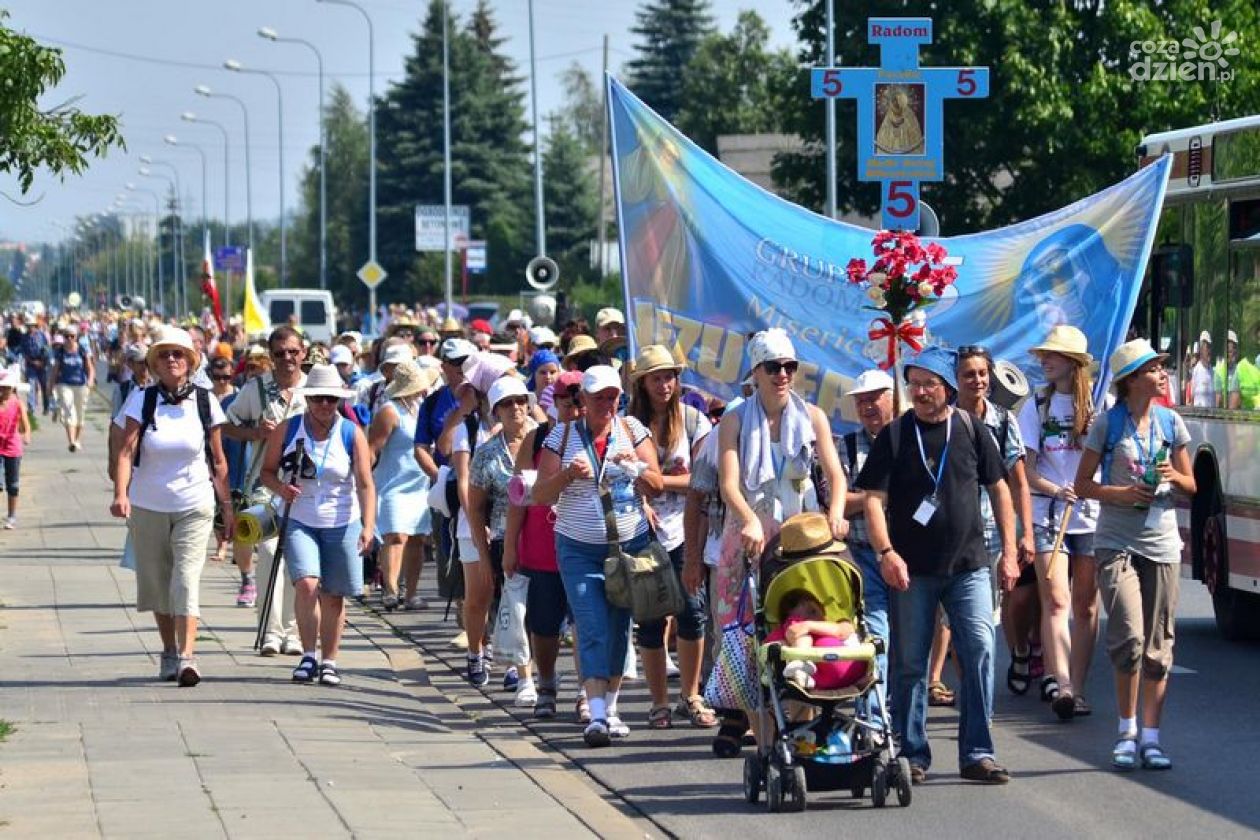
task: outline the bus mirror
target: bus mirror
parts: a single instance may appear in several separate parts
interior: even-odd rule
[[[1151,258],[1151,286],[1161,304],[1166,306],[1171,305],[1182,309],[1192,307],[1194,300],[1194,274],[1193,251],[1191,245],[1164,245],[1156,249]]]

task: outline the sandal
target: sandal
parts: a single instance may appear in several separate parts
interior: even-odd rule
[[[1031,683],[1030,663],[1031,659],[1031,652],[1021,656],[1011,649],[1011,662],[1008,668],[1006,680],[1008,688],[1014,695],[1021,696],[1026,694],[1030,687]]]
[[[315,680],[319,667],[319,663],[314,657],[308,656],[303,656],[298,665],[292,672],[292,681],[299,683],[311,683]]]
[[[1070,721],[1074,718],[1075,698],[1072,694],[1061,691],[1051,704],[1052,710],[1057,717],[1062,721],[1066,722]]]
[[[742,750],[743,746],[743,737],[747,727],[747,723],[742,716],[736,718],[726,717],[721,720],[721,725],[712,742],[712,749],[715,755],[720,758],[737,758]]]
[[[652,705],[647,718],[649,729],[660,730],[672,728],[672,711],[669,704]]]
[[[1092,709],[1086,701],[1084,697],[1077,694],[1074,698],[1073,712],[1074,716],[1088,716],[1092,713]]]
[[[1119,738],[1115,743],[1112,755],[1112,764],[1114,768],[1127,771],[1135,768],[1138,760],[1136,735],[1126,735]]]
[[[1171,760],[1162,750],[1158,743],[1148,742],[1140,746],[1139,751],[1142,768],[1156,770],[1166,770],[1171,768],[1172,764]]]
[[[537,719],[549,719],[554,718],[556,714],[557,696],[556,688],[543,686],[538,688],[536,700],[533,707],[533,717]]]
[[[1029,675],[1031,679],[1039,679],[1045,675],[1043,646],[1039,643],[1030,645],[1029,664]]]
[[[1047,675],[1042,680],[1040,690],[1041,700],[1044,702],[1052,702],[1060,695],[1060,687],[1054,675]]]
[[[574,711],[579,724],[585,725],[591,723],[591,715],[587,697],[583,694],[579,694],[576,699]]]
[[[946,684],[941,681],[935,681],[929,685],[928,692],[928,702],[930,706],[954,706],[956,698],[955,694]]]
[[[719,721],[716,714],[705,702],[702,696],[697,694],[690,697],[681,699],[677,707],[678,712],[688,717],[693,727],[706,729],[718,726]]]

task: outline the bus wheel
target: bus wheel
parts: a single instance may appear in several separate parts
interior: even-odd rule
[[[1260,639],[1260,598],[1231,588],[1229,584],[1228,546],[1225,514],[1219,489],[1214,492],[1210,513],[1203,520],[1202,542],[1203,580],[1211,594],[1217,627],[1224,638],[1231,641]]]

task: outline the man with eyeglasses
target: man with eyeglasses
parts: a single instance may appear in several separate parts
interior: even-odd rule
[[[994,640],[991,573],[983,536],[978,488],[988,490],[1003,545],[998,570],[1004,591],[1011,590],[1019,576],[1012,500],[996,443],[968,414],[950,407],[958,391],[955,353],[931,346],[905,364],[905,376],[914,411],[892,421],[879,434],[855,485],[866,492],[865,519],[871,544],[892,594],[892,718],[914,784],[924,781],[932,758],[927,736],[927,667],[938,607],[943,606],[949,618],[962,677],[959,711],[959,762],[962,779],[990,784],[1006,784],[1011,776],[996,760],[991,730]]]
[[[268,348],[273,368],[247,382],[226,412],[228,423],[223,427],[226,438],[252,443],[252,456],[242,484],[247,506],[271,501],[271,495],[259,481],[268,436],[279,424],[305,412],[305,399],[297,392],[307,381],[301,367],[306,355],[301,334],[290,326],[282,326],[272,331],[268,339]],[[283,575],[277,575],[270,614],[266,616],[263,642],[260,652],[261,656],[301,655],[303,651],[297,633],[294,609],[294,591]],[[279,540],[274,537],[258,544],[257,574],[265,581],[270,579]],[[259,609],[264,598],[258,598]],[[247,581],[242,579],[242,590]]]

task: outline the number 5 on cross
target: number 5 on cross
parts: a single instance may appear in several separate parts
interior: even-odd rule
[[[919,226],[919,185],[917,181],[903,180],[885,181],[882,199],[882,228],[889,230],[900,230],[916,231]]]

